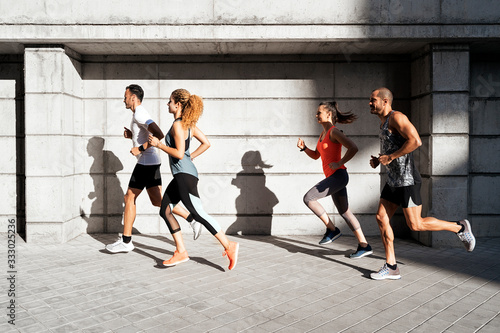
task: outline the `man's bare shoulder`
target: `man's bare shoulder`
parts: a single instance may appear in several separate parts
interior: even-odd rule
[[[399,111],[394,110],[390,119],[391,122],[402,123],[409,122],[409,120],[407,116],[403,113]]]

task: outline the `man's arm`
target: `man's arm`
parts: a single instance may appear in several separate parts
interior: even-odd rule
[[[164,134],[163,133],[159,127],[155,122],[151,122],[148,126],[148,131],[153,134],[153,136],[158,138],[160,140],[164,138]],[[142,146],[142,150],[140,146],[136,147],[131,150],[131,153],[135,156],[139,155],[141,152],[147,149],[152,146],[149,142],[145,142]]]
[[[406,139],[406,141],[400,149],[394,152],[389,155],[381,155],[379,158],[380,163],[384,165],[388,165],[394,160],[415,150],[422,145],[420,137],[415,127],[410,121],[407,116],[400,112],[396,111],[392,115],[389,120],[389,126],[392,131],[397,131],[400,135]]]
[[[164,134],[163,133],[159,127],[155,122],[153,122],[148,125],[148,131],[153,134],[153,136],[157,137],[160,140],[164,138]]]

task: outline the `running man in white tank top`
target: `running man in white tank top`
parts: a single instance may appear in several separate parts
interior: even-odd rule
[[[124,252],[129,252],[135,248],[131,240],[132,236],[133,225],[136,215],[136,200],[145,187],[152,203],[155,206],[160,207],[162,198],[161,191],[161,175],[160,170],[161,160],[159,152],[157,148],[152,146],[148,143],[150,133],[163,139],[164,135],[161,130],[151,117],[145,108],[141,105],[144,94],[143,89],[137,85],[129,85],[126,89],[124,99],[126,109],[130,109],[133,113],[130,129],[125,128],[124,137],[133,141],[133,147],[129,152],[137,158],[137,163],[131,176],[127,192],[124,197],[125,202],[124,217],[124,227],[122,236],[113,244],[106,245],[106,250],[113,253]],[[193,220],[188,211],[179,206],[173,212],[189,221]],[[202,226],[197,222],[196,225],[192,225],[196,239]]]

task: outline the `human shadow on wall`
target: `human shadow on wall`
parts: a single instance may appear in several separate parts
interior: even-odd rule
[[[270,235],[272,227],[273,209],[279,202],[275,194],[266,187],[266,177],[263,169],[270,168],[273,166],[263,162],[260,151],[247,151],[243,156],[241,160],[242,169],[232,181],[232,185],[240,189],[240,193],[235,202],[237,214],[237,219],[226,231],[227,234],[238,235]]]
[[[121,222],[124,206],[124,193],[116,173],[123,170],[123,165],[118,157],[112,151],[104,150],[105,140],[101,137],[93,137],[88,141],[87,148],[87,153],[93,160],[89,173],[93,182],[93,191],[88,193],[87,198],[83,198],[83,202],[80,210],[82,218],[87,222],[87,234],[106,233],[109,225],[114,220],[120,220]],[[107,241],[100,238],[95,238],[104,243]]]

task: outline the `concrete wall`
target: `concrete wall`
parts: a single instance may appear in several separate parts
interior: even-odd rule
[[[59,47],[32,47],[25,50],[25,71],[26,85],[25,89],[26,147],[26,217],[27,221],[26,230],[27,241],[40,242],[65,242],[86,230],[82,228],[79,208],[83,185],[83,153],[85,149],[82,138],[83,126],[83,87],[80,75],[81,68],[79,62],[71,57],[74,55]]]
[[[0,157],[0,184],[2,184],[2,191],[0,191],[0,200],[2,203],[0,206],[0,232],[7,232],[7,226],[13,218],[16,222],[18,232],[23,225],[25,215],[24,208],[24,201],[22,197],[24,182],[24,175],[23,166],[17,156],[17,154],[24,144],[23,130],[24,124],[18,117],[24,111],[23,100],[22,57],[7,55],[0,55],[0,116],[2,120],[0,123],[0,146],[3,147],[3,152]]]
[[[414,59],[412,63],[412,120],[421,135],[424,145],[416,151],[419,158],[419,168],[424,178],[422,194],[424,201],[424,215],[430,215],[442,220],[455,221],[467,218],[468,214],[469,136],[469,48],[465,45],[444,44],[427,47],[414,54]],[[413,237],[428,245],[438,246],[452,243],[456,236],[447,232],[415,232]]]
[[[200,194],[207,211],[215,216],[229,233],[271,233],[276,235],[309,233],[318,234],[324,232],[322,224],[301,201],[305,192],[323,177],[320,162],[311,160],[296,148],[297,137],[303,137],[309,146],[314,147],[321,128],[315,121],[316,108],[320,101],[335,98],[343,109],[352,111],[360,117],[353,126],[339,125],[360,146],[360,152],[348,165],[351,178],[349,186],[351,207],[361,221],[367,233],[372,235],[378,232],[373,216],[378,199],[380,184],[379,174],[368,166],[369,155],[378,153],[378,120],[369,114],[368,97],[373,88],[384,84],[396,87],[396,105],[409,110],[409,63],[407,57],[366,57],[364,61],[348,63],[340,57],[328,59],[312,57],[306,60],[291,56],[287,58],[259,57],[226,58],[221,61],[198,60],[180,63],[165,60],[152,63],[140,58],[128,63],[126,58],[88,58],[83,68],[85,136],[89,143],[100,142],[104,144],[99,153],[107,156],[113,167],[97,176],[96,165],[102,165],[103,156],[92,154],[86,160],[85,167],[92,177],[86,177],[86,189],[82,195],[98,191],[97,199],[83,201],[93,231],[118,232],[122,230],[122,199],[136,160],[129,152],[132,143],[122,137],[123,127],[129,125],[132,113],[124,108],[123,99],[124,88],[131,83],[139,83],[145,90],[144,105],[165,132],[169,129],[172,119],[165,104],[174,89],[183,87],[205,99],[205,110],[199,125],[212,143],[212,147],[195,161],[200,173]],[[137,231],[145,233],[166,232],[164,223],[157,215],[157,208],[151,206],[145,193],[138,198],[138,217],[135,224]],[[163,155],[162,171],[165,187],[171,179],[167,156]],[[331,214],[337,213],[329,199],[322,201]],[[337,216],[336,220],[345,232],[349,232],[342,219]]]
[[[131,113],[123,107],[123,89],[130,83],[142,84],[146,92],[145,105],[166,132],[171,122],[164,103],[173,89],[183,87],[204,97],[207,109],[199,124],[214,146],[196,161],[201,176],[200,191],[207,210],[230,232],[286,234],[323,232],[321,222],[302,204],[302,196],[322,175],[319,161],[312,161],[297,151],[296,140],[300,135],[312,147],[321,129],[314,121],[314,110],[320,100],[335,97],[343,110],[351,110],[360,117],[354,124],[340,127],[358,144],[360,151],[348,165],[351,178],[348,188],[352,207],[368,235],[378,235],[374,215],[385,170],[372,170],[368,165],[369,155],[378,153],[378,120],[368,113],[367,101],[371,90],[384,84],[395,91],[395,108],[409,115],[420,131],[424,144],[416,153],[423,177],[424,212],[449,220],[469,217],[478,236],[499,236],[498,170],[494,159],[498,150],[498,64],[499,8],[493,0],[392,1],[384,0],[301,1],[285,6],[280,2],[230,0],[170,1],[151,0],[138,5],[131,0],[105,2],[60,0],[18,1],[15,6],[0,1],[0,102],[5,120],[1,125],[0,140],[10,151],[1,157],[0,178],[6,185],[2,198],[0,229],[13,214],[26,222],[26,235],[29,242],[63,242],[83,232],[121,232],[123,197],[135,160],[129,153],[131,143],[122,138],[123,127],[129,125]],[[136,232],[156,233],[167,231],[145,194],[140,196]],[[460,245],[454,236],[443,233],[420,233],[414,236],[428,245]],[[162,169],[165,185],[171,180],[165,155]],[[324,199],[328,212],[335,214],[334,206]],[[337,215],[337,222],[349,233]]]
[[[500,181],[498,176],[500,172],[500,114],[500,62],[497,57],[486,54],[476,54],[471,57],[471,95],[469,108],[470,112],[470,152],[471,156],[470,163],[470,201],[469,206],[471,217],[478,224],[477,231],[480,235],[491,236],[500,234],[500,226],[499,222],[500,208],[498,201],[500,197]]]

